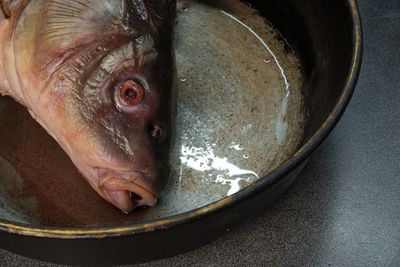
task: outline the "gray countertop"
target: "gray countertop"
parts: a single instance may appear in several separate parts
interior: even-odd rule
[[[148,264],[148,266],[191,265],[205,266],[254,265],[302,266],[306,265],[329,266],[400,266],[400,133],[400,18],[400,0],[359,0],[363,20],[365,43],[364,63],[355,95],[343,118],[331,135],[315,154],[306,168],[295,183],[281,199],[267,211],[212,244],[192,252],[169,259]],[[2,266],[55,266],[28,259],[0,250],[0,261]]]

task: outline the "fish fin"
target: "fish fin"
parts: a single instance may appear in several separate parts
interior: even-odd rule
[[[86,35],[94,35],[103,36],[111,34],[120,34],[134,36],[138,36],[142,34],[140,24],[146,22],[152,25],[154,35],[158,32],[160,26],[164,23],[163,19],[167,3],[172,6],[175,6],[164,0],[127,0],[123,1],[107,0],[68,0],[41,0],[46,5],[42,28],[43,30],[40,34],[44,41],[54,39],[55,43],[61,39],[78,37],[81,38]],[[127,10],[132,7],[137,13],[138,16],[131,16]]]
[[[122,10],[121,1],[99,0],[95,1],[91,0],[74,0],[70,1],[60,0],[48,0],[46,3],[46,11],[42,36],[46,40],[54,39],[56,41],[63,38],[72,38],[78,36],[82,37],[86,34],[104,34],[123,31]]]

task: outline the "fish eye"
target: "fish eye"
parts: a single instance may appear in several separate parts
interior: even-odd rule
[[[119,103],[120,103],[125,106],[133,106],[139,104],[144,98],[144,91],[143,87],[139,82],[132,80],[127,80],[122,83],[118,89],[118,95]]]

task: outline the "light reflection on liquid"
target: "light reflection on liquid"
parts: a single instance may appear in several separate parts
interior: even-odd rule
[[[183,144],[181,148],[181,154],[180,158],[181,164],[181,173],[182,171],[182,165],[192,169],[205,173],[211,171],[216,172],[214,171],[219,171],[219,173],[215,178],[215,183],[219,183],[225,185],[230,185],[230,189],[227,193],[228,196],[234,194],[240,190],[240,182],[243,180],[247,180],[252,177],[259,178],[258,174],[250,170],[242,169],[227,160],[229,159],[225,157],[219,157],[215,155],[212,145],[208,144],[203,148],[201,147],[190,147],[185,144]],[[214,176],[209,174],[208,176]]]
[[[227,157],[218,157],[213,149],[217,145],[214,143],[211,144],[207,143],[202,147],[192,146],[191,142],[182,143],[180,154],[179,181],[181,185],[185,168],[193,169],[202,173],[203,179],[214,179],[212,182],[231,186],[227,193],[228,196],[238,192],[241,188],[240,184],[243,180],[249,182],[253,178],[259,179],[259,175],[253,171],[241,168],[230,162]],[[283,68],[277,57],[264,40],[249,26],[231,14],[221,10],[222,14],[246,29],[260,43],[267,53],[267,58],[262,60],[267,64],[275,63],[277,69],[281,76],[284,83],[284,88],[285,92],[281,104],[277,106],[277,117],[275,123],[275,138],[278,144],[282,145],[286,139],[288,132],[288,125],[285,121],[285,116],[287,113],[290,94],[290,84]],[[246,161],[250,159],[250,155],[246,153],[243,145],[235,142],[230,142],[229,149],[234,153],[243,153],[240,157]],[[243,136],[247,135],[253,129],[253,124],[249,123],[242,127],[240,131]],[[187,78],[182,78],[181,81],[186,82]],[[222,78],[227,78],[224,74]]]
[[[278,143],[282,145],[286,138],[288,131],[288,125],[285,121],[285,116],[287,113],[290,94],[290,85],[287,77],[285,73],[284,69],[279,61],[277,56],[275,54],[263,39],[249,26],[231,14],[225,11],[221,10],[222,14],[226,15],[228,17],[238,23],[249,31],[262,45],[272,57],[281,74],[283,80],[285,84],[285,96],[278,110],[278,117],[276,121],[276,133],[275,135]],[[264,62],[268,64],[272,61],[264,59]]]

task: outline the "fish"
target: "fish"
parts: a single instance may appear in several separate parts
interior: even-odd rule
[[[176,107],[176,73],[174,43],[174,33],[176,21],[176,0],[0,0],[0,93],[4,96],[9,96],[27,108],[32,117],[57,141],[92,188],[104,199],[127,214],[138,207],[155,205],[170,176],[169,155],[174,138]]]

